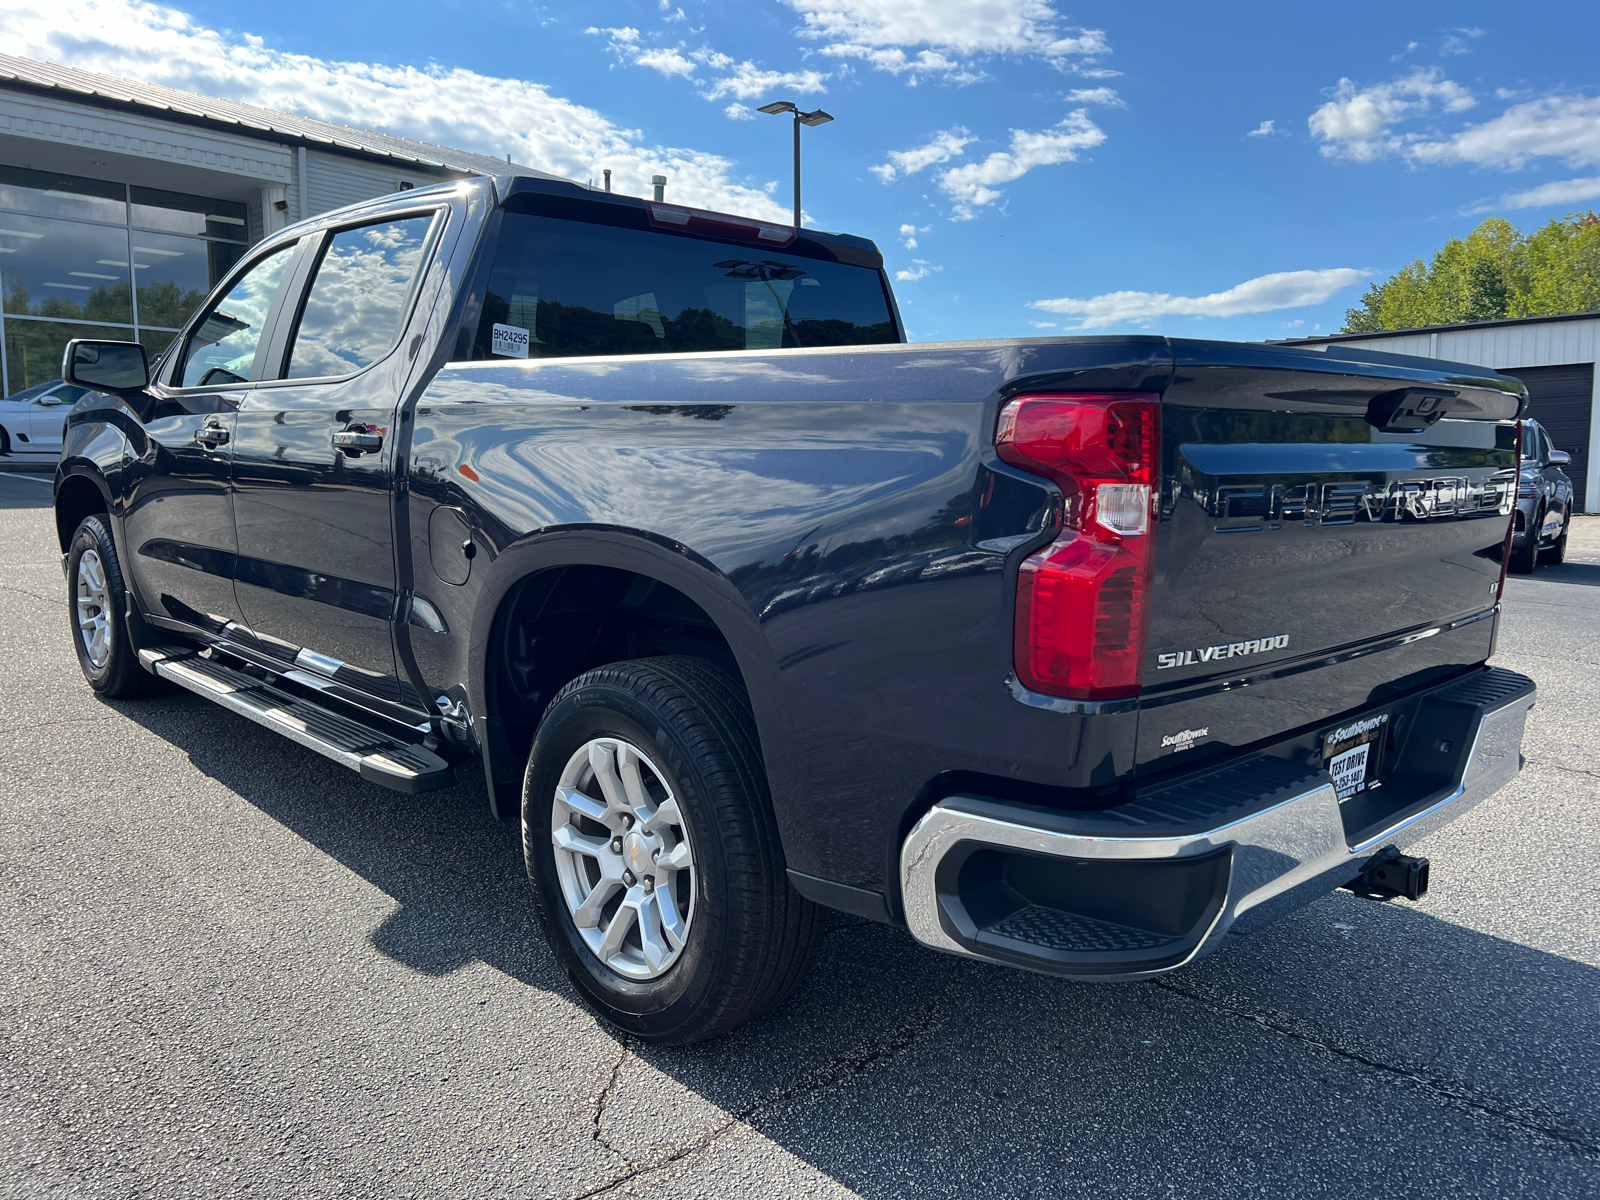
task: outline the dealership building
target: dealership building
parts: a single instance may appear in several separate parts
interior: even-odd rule
[[[502,160],[180,91],[0,54],[0,365],[0,391],[7,395],[59,376],[62,349],[71,337],[137,339],[157,353],[251,244],[301,218],[378,195],[506,169]]]
[[[1313,347],[1333,343],[1364,346],[1391,353],[1428,357],[1487,367],[1522,380],[1529,392],[1528,414],[1546,429],[1555,448],[1568,452],[1573,460],[1566,469],[1575,486],[1577,512],[1600,512],[1600,422],[1595,419],[1600,402],[1600,381],[1595,368],[1600,355],[1600,311],[1556,316],[1495,320],[1401,330],[1288,340],[1285,344]]]

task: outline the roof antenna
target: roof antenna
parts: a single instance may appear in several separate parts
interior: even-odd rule
[[[665,175],[656,175],[652,177],[652,182],[654,189],[654,200],[659,203],[664,201],[664,192],[667,179]]]
[[[507,152],[506,157],[507,164],[511,164],[512,160],[511,154]]]
[[[610,168],[603,169],[604,192],[611,193],[611,178],[612,172]]]

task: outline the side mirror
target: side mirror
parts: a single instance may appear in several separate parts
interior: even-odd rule
[[[140,392],[149,386],[149,375],[147,355],[144,346],[136,342],[74,340],[68,342],[63,355],[62,378],[67,383],[110,393]]]
[[[1552,466],[1565,466],[1571,464],[1571,455],[1567,452],[1556,450],[1552,450],[1549,455],[1548,463]]]

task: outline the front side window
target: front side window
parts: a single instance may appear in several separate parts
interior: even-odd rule
[[[398,340],[413,282],[421,268],[432,216],[416,216],[343,230],[330,237],[308,294],[294,340],[287,374],[289,378],[342,377],[360,371],[387,353]]]
[[[899,341],[879,273],[870,268],[825,261],[756,246],[746,248],[679,235],[598,225],[532,214],[506,213],[471,357],[554,357],[869,344]]]
[[[1532,421],[1523,423],[1522,456],[1525,461],[1536,462],[1542,461],[1545,456],[1545,449],[1542,428]]]
[[[291,243],[260,261],[240,278],[206,313],[190,337],[177,378],[179,387],[230,385],[249,380],[266,321],[295,247]]]

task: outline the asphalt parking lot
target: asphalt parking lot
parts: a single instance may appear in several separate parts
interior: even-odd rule
[[[0,805],[0,1196],[836,1197],[1597,1196],[1600,1180],[1600,517],[1580,523],[1567,564],[1510,581],[1498,661],[1539,683],[1520,780],[1416,850],[1433,860],[1433,891],[1422,902],[1381,904],[1338,893],[1182,972],[1141,985],[1074,985],[936,955],[889,928],[837,918],[818,967],[784,1010],[717,1043],[667,1052],[621,1040],[579,1006],[535,928],[514,829],[491,822],[479,782],[416,798],[389,793],[186,692],[127,704],[96,701],[75,669],[45,477],[0,476]]]

